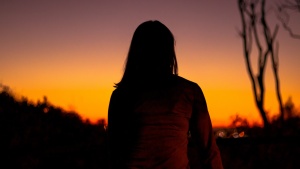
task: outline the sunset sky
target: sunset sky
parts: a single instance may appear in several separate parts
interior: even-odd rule
[[[114,83],[118,82],[122,76],[124,63],[133,33],[137,26],[141,23],[148,20],[158,20],[165,24],[174,34],[176,41],[176,51],[179,67],[179,75],[199,84],[203,91],[206,98],[213,126],[228,125],[230,122],[230,117],[236,114],[260,122],[259,114],[255,106],[250,81],[247,73],[243,55],[242,40],[237,32],[241,29],[240,17],[236,0],[193,0],[189,1],[169,0],[129,0],[116,1],[110,0],[29,0],[25,1],[5,0],[0,2],[0,83],[10,86],[17,96],[25,96],[34,101],[41,100],[45,95],[51,103],[69,110],[75,110],[83,117],[95,121],[100,118],[107,118],[107,110]],[[291,96],[298,109],[300,105],[300,41],[292,38],[280,26],[278,37],[280,46],[279,53],[280,63],[279,67],[282,95],[284,103]],[[278,108],[270,62],[268,62],[266,74],[266,110],[273,114],[277,114]],[[291,21],[294,30],[300,30],[300,14],[293,14]],[[272,7],[270,6],[268,13],[272,27],[278,22],[273,16]],[[255,53],[253,53],[253,69],[257,71]]]

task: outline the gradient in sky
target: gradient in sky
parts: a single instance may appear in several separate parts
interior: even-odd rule
[[[0,1],[0,83],[10,86],[17,95],[23,95],[35,101],[46,96],[51,103],[69,110],[75,110],[84,118],[88,118],[94,121],[100,118],[107,118],[107,110],[114,83],[118,82],[122,76],[124,63],[133,33],[137,26],[141,23],[148,20],[158,20],[165,24],[174,34],[176,41],[176,50],[179,67],[179,75],[199,84],[204,92],[213,125],[216,126],[229,124],[231,116],[238,114],[251,120],[260,121],[259,115],[254,103],[250,81],[246,69],[243,54],[242,41],[238,34],[241,27],[240,18],[236,1],[212,0],[214,1],[198,0],[185,1],[169,0],[162,1],[158,0],[145,1],[141,0],[120,1],[98,0],[89,0],[85,1],[77,0],[53,0],[49,1],[37,0],[18,1],[14,0]],[[300,67],[300,40],[296,40],[289,37],[287,32],[280,28],[278,39],[280,43],[279,57],[280,61],[279,73],[281,82],[282,97],[285,102],[290,95],[299,108],[300,99],[300,81],[299,77]],[[278,112],[273,76],[270,63],[268,62],[266,76],[266,108],[272,115]],[[294,30],[300,30],[299,15],[293,15],[291,21]],[[270,16],[274,14],[271,9],[269,13],[270,23],[275,24],[276,20]],[[253,54],[253,69],[256,70],[256,58]]]

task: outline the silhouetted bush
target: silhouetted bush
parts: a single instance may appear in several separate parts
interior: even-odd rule
[[[81,118],[76,112],[69,112],[50,104],[45,96],[43,101],[35,103],[31,102],[26,98],[16,99],[13,94],[7,86],[0,85],[0,108],[1,140],[3,140],[4,148],[2,159],[8,168],[54,168],[58,167],[75,168],[107,168],[107,157],[105,123],[103,120],[96,124],[91,124],[88,120],[84,121]]]
[[[282,123],[279,116],[273,116],[271,122],[269,130],[266,130],[260,126],[256,125],[250,127],[246,118],[243,118],[237,115],[232,119],[231,131],[237,131],[237,133],[245,132],[246,137],[236,137],[238,138],[229,137],[230,133],[226,138],[217,137],[217,141],[221,154],[224,166],[225,169],[235,168],[252,169],[263,169],[267,168],[278,169],[295,169],[299,168],[298,158],[300,155],[300,116],[299,110],[296,109],[290,97],[284,105],[284,113],[285,111],[284,123]]]

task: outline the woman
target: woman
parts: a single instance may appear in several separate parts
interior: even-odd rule
[[[108,113],[108,130],[109,142],[110,164],[111,168],[116,169],[179,169],[193,168],[194,163],[188,157],[188,143],[191,142],[195,145],[193,152],[197,152],[192,156],[197,158],[196,163],[199,163],[203,167],[219,169],[222,168],[222,164],[219,151],[214,138],[211,123],[204,96],[199,86],[195,83],[178,76],[177,69],[177,64],[174,46],[174,39],[170,30],[159,21],[147,21],[138,26],[134,33],[131,43],[123,76],[120,82],[115,85],[116,89],[112,92]]]

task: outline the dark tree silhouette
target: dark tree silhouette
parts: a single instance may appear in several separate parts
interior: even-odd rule
[[[268,57],[271,57],[272,68],[274,75],[277,97],[279,105],[279,110],[283,121],[283,115],[284,111],[281,97],[279,76],[278,73],[278,52],[279,46],[277,42],[275,45],[275,41],[279,26],[277,24],[272,32],[266,19],[266,0],[238,0],[238,6],[240,13],[242,24],[242,29],[240,35],[243,40],[244,55],[246,63],[248,73],[250,77],[253,92],[256,105],[263,120],[264,126],[267,129],[269,126],[269,122],[264,105],[265,95],[265,87],[264,78],[266,65]],[[251,55],[252,45],[256,46],[258,53],[258,69],[257,76],[253,71],[252,66],[250,61]],[[263,30],[263,34],[259,34],[258,32],[261,28]],[[263,45],[262,41],[265,41],[265,44]]]

